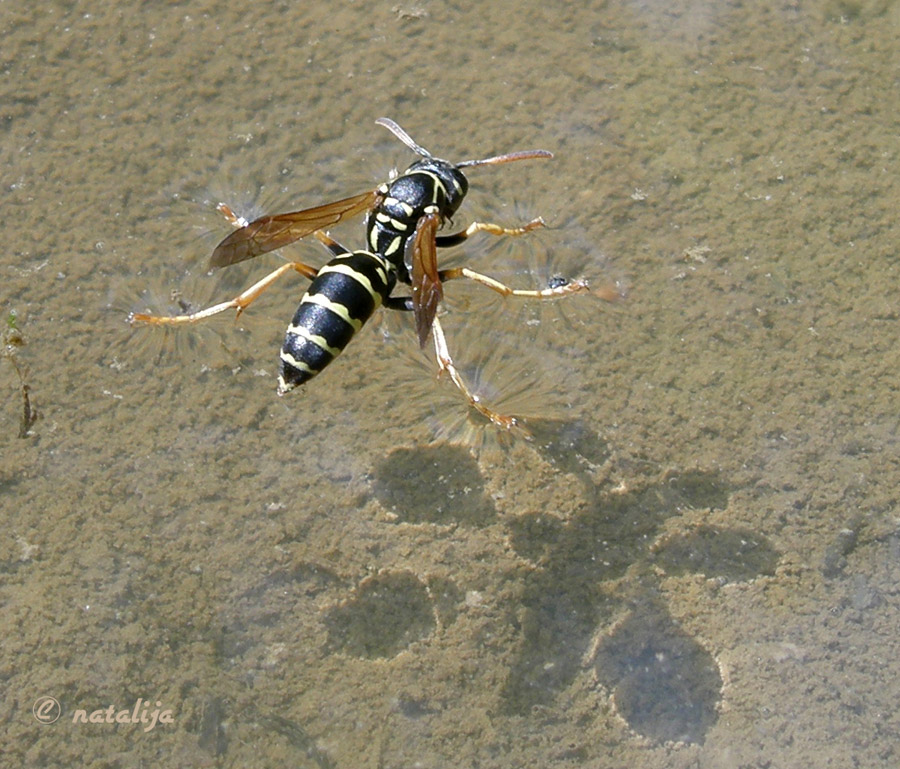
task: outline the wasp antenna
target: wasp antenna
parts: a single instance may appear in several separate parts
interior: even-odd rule
[[[395,121],[385,117],[377,118],[375,123],[388,129],[409,148],[418,154],[424,157],[429,158],[433,157],[432,154],[416,143],[405,130],[400,127]]]
[[[456,164],[457,168],[484,165],[491,165],[504,163],[527,159],[544,158],[550,159],[554,157],[551,152],[544,150],[525,150],[501,155],[479,160],[469,160]]]

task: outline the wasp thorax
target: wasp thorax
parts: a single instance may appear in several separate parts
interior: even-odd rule
[[[430,205],[436,205],[442,218],[451,218],[461,204],[468,190],[468,181],[462,172],[452,163],[435,158],[428,158],[412,164],[402,176],[393,182],[390,189],[390,196],[401,200],[421,210]]]

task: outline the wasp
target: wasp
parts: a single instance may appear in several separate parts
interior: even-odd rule
[[[232,308],[239,315],[268,287],[287,272],[296,271],[311,281],[286,332],[280,356],[278,394],[284,394],[321,372],[343,349],[378,307],[413,312],[420,346],[433,337],[437,361],[475,410],[499,426],[508,428],[518,424],[515,417],[496,414],[469,390],[451,357],[437,313],[446,280],[469,278],[503,295],[547,299],[589,290],[586,281],[558,280],[545,289],[518,290],[468,268],[438,269],[437,249],[458,245],[477,232],[516,237],[545,225],[539,217],[515,229],[477,220],[461,231],[445,235],[438,234],[458,210],[468,190],[468,180],[461,169],[531,159],[553,158],[547,150],[528,150],[456,163],[438,158],[416,143],[395,121],[380,117],[375,123],[386,128],[421,158],[409,166],[405,172],[366,192],[326,204],[289,213],[264,216],[249,223],[221,202],[218,207],[236,229],[216,246],[210,260],[210,269],[225,267],[281,248],[312,234],[332,253],[331,261],[319,268],[295,260],[285,263],[234,298],[198,312],[173,317],[134,313],[128,317],[132,324],[176,324],[196,322]],[[350,251],[329,237],[324,230],[364,213],[367,250]],[[411,287],[409,295],[393,296],[398,283]]]

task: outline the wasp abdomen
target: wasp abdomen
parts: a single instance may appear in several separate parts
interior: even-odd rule
[[[304,295],[287,330],[281,352],[281,369],[278,384],[278,394],[283,394],[313,377],[327,366],[346,346],[354,335],[391,293],[396,281],[394,267],[381,256],[363,251],[340,255],[322,267]]]

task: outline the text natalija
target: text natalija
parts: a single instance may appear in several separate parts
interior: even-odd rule
[[[155,704],[157,708],[149,712],[149,704],[139,697],[132,710],[123,709],[117,711],[115,706],[96,710],[88,714],[86,710],[80,709],[74,711],[73,718],[73,723],[94,723],[145,724],[143,730],[148,733],[158,724],[171,724],[175,722],[171,709],[162,709],[162,704],[159,700]]]

